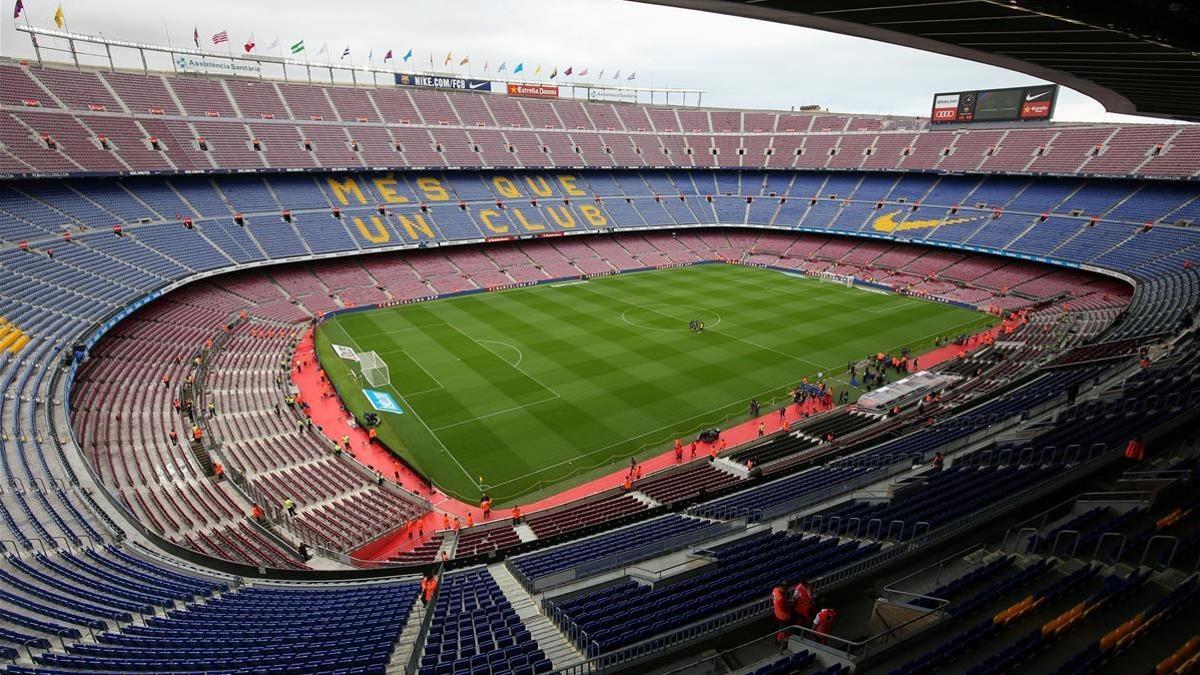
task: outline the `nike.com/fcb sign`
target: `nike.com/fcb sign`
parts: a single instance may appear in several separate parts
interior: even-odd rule
[[[450,89],[471,90],[486,92],[491,92],[491,80],[484,80],[450,77],[408,74],[404,73],[396,73],[395,78],[397,85]]]
[[[1052,116],[1059,86],[1052,84],[1003,89],[941,93],[935,95],[931,116],[931,123],[950,123],[1047,120]]]

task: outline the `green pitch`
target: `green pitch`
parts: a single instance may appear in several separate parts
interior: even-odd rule
[[[359,414],[370,407],[349,367],[358,365],[335,356],[331,343],[378,353],[390,368],[391,386],[381,388],[396,397],[404,414],[381,413],[380,439],[449,493],[471,503],[485,488],[499,504],[526,500],[576,484],[626,463],[629,456],[648,456],[665,451],[676,437],[688,437],[702,428],[746,418],[749,399],[757,397],[766,409],[803,378],[823,372],[845,383],[846,362],[906,345],[919,352],[931,347],[935,336],[974,331],[992,320],[979,313],[907,297],[868,292],[758,268],[713,264],[522,288],[341,315],[324,322],[317,333],[318,356],[348,408]],[[687,325],[694,319],[704,320],[705,334],[693,334]]]

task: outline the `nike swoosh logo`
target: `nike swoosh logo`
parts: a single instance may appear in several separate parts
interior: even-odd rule
[[[1028,101],[1034,100],[1040,98],[1049,94],[1049,91],[1044,91],[1039,93],[1033,94],[1028,94],[1025,96],[1025,100]]]
[[[965,217],[941,219],[917,220],[910,220],[900,223],[896,221],[896,216],[901,212],[897,211],[883,215],[872,222],[873,229],[880,232],[889,232],[931,228],[943,225],[959,224],[976,220],[978,217]]]
[[[470,85],[471,90],[472,89],[479,89],[489,84],[489,83],[485,82],[481,82],[479,83],[475,83]]]

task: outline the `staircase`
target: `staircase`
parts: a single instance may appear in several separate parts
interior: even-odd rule
[[[585,660],[585,655],[569,642],[558,628],[543,614],[534,598],[527,593],[503,563],[496,563],[488,566],[489,571],[533,638],[551,661],[557,670]]]
[[[417,645],[415,641],[426,614],[424,607],[417,598],[414,602],[414,606],[410,612],[407,621],[401,630],[399,639],[388,663],[386,670],[387,675],[397,675],[405,673],[406,666],[414,651],[421,649],[423,645]]]

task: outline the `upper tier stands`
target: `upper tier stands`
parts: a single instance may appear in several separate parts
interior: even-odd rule
[[[713,110],[565,100],[547,100],[413,88],[332,86],[124,71],[110,72],[23,65],[3,60],[0,71],[0,173],[110,172],[290,168],[412,168],[667,167],[780,168],[963,171],[1186,177],[1197,175],[1192,154],[1200,136],[1192,127],[1091,125],[930,131],[922,119],[816,113]]]

